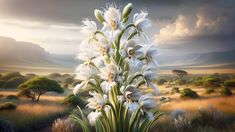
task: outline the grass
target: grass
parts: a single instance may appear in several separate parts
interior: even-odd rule
[[[17,104],[17,108],[14,110],[8,110],[0,111],[0,115],[2,119],[9,121],[13,125],[15,130],[18,131],[29,131],[36,130],[40,129],[49,125],[57,118],[62,117],[68,114],[71,110],[71,108],[62,104],[61,103],[64,97],[65,96],[54,95],[50,95],[50,92],[48,95],[42,96],[42,99],[37,103],[33,102],[29,99],[24,99],[20,98],[19,100],[11,100],[13,102]],[[2,90],[0,93],[6,97],[9,95],[16,95],[16,91],[6,91],[2,92]],[[9,101],[9,99],[5,98],[2,98],[0,102],[4,102]]]

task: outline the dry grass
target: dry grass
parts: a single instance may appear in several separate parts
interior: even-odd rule
[[[171,111],[177,109],[183,109],[189,111],[195,111],[199,109],[199,108],[206,107],[209,105],[211,105],[218,109],[219,110],[226,113],[235,113],[235,104],[234,99],[235,101],[235,96],[231,96],[233,97],[223,97],[209,98],[205,99],[189,100],[179,100],[166,103],[161,106],[161,109],[165,111]]]
[[[15,127],[16,130],[25,131],[30,131],[35,129],[39,129],[48,125],[50,125],[53,120],[66,114],[68,114],[71,109],[67,106],[61,104],[62,99],[63,100],[64,96],[61,96],[43,95],[39,102],[33,102],[29,99],[27,99],[13,100],[13,102],[17,104],[17,108],[14,110],[8,110],[0,111],[0,115],[3,119],[7,120],[12,123]],[[5,97],[8,95],[15,95],[18,93],[15,91],[0,91],[0,95],[1,93]],[[0,102],[4,102],[8,101],[6,98],[2,98]]]

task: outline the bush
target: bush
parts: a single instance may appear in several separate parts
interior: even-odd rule
[[[23,77],[15,77],[10,79],[5,83],[4,87],[7,88],[16,88],[21,84],[26,81],[25,80]]]
[[[15,103],[11,102],[7,102],[0,104],[0,110],[12,110],[16,109],[17,105]]]
[[[178,85],[184,85],[188,82],[184,79],[178,79],[174,82]]]
[[[221,89],[221,95],[227,96],[231,96],[232,94],[232,92],[230,88],[226,87],[225,87]]]
[[[76,95],[76,97],[74,94],[70,94],[64,98],[63,103],[64,104],[70,105],[74,107],[78,106],[77,105],[82,108],[85,106],[85,102],[78,96],[80,95]]]
[[[226,80],[224,83],[225,86],[230,87],[235,87],[235,79],[230,79],[232,80]]]
[[[201,77],[197,77],[192,79],[189,81],[189,85],[190,84],[197,86],[202,86],[203,85],[203,81]]]
[[[214,93],[216,91],[212,88],[208,88],[207,90],[206,88],[206,93],[209,94]]]
[[[160,79],[158,79],[157,82],[158,85],[162,85],[167,82],[167,80],[162,78]]]
[[[74,120],[68,117],[69,118],[64,119],[58,118],[60,119],[55,120],[52,127],[52,132],[76,132],[80,130],[78,125],[76,124]]]
[[[0,128],[1,132],[14,132],[14,130],[12,124],[11,125],[8,121],[1,119],[0,120]]]
[[[209,87],[219,87],[221,83],[221,80],[219,78],[210,76],[207,76],[203,78],[203,80],[204,86]]]
[[[10,100],[17,100],[19,98],[15,95],[8,95],[6,98]]]
[[[194,98],[199,98],[199,95],[194,91],[189,88],[186,88],[182,90],[181,93],[181,97],[185,97]]]

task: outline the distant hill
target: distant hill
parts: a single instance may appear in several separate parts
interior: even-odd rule
[[[37,44],[26,42],[17,41],[11,38],[4,37],[0,37],[0,72],[3,72],[13,66],[13,71],[19,67],[24,70],[29,69],[29,68],[33,69],[37,67],[37,71],[39,68],[41,73],[41,71],[51,70],[58,71],[62,68],[61,72],[63,71],[70,72],[74,72],[75,68],[80,62],[75,59],[75,55],[70,55],[50,54]],[[235,69],[235,50],[230,50],[232,51],[214,52],[199,54],[195,54],[179,55],[173,56],[169,55],[165,56],[161,55],[159,56],[159,60],[160,68],[164,70],[181,69],[189,69],[212,68],[230,68]]]
[[[75,65],[78,63],[74,60],[75,56],[73,55],[60,55],[52,54],[48,53],[45,49],[41,47],[37,44],[26,42],[17,41],[11,38],[4,37],[0,37],[0,67],[3,66],[21,66],[40,67],[58,67],[67,68]]]
[[[235,64],[235,50],[231,50],[231,51],[212,52],[208,53],[196,54],[192,54],[173,56],[160,56],[159,58],[159,62],[163,69],[181,68],[190,67],[194,67],[208,65],[216,65],[222,67],[222,66],[228,68],[235,68],[234,66]]]

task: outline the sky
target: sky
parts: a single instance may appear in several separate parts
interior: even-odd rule
[[[139,12],[142,10],[148,11],[150,20],[151,18],[152,27],[146,31],[150,36],[152,42],[158,46],[161,54],[170,55],[200,53],[231,50],[235,49],[235,0],[199,0],[195,1],[183,0],[131,0],[127,1],[123,0],[110,1],[106,0],[37,0],[0,0],[0,36],[4,36],[16,39],[18,41],[23,41],[32,42],[38,44],[49,52],[59,54],[75,54],[79,44],[83,38],[82,34],[80,32],[82,21],[87,18],[95,20],[93,13],[94,9],[101,9],[108,3],[115,3],[122,9],[127,3],[132,2],[134,7],[133,12]]]

